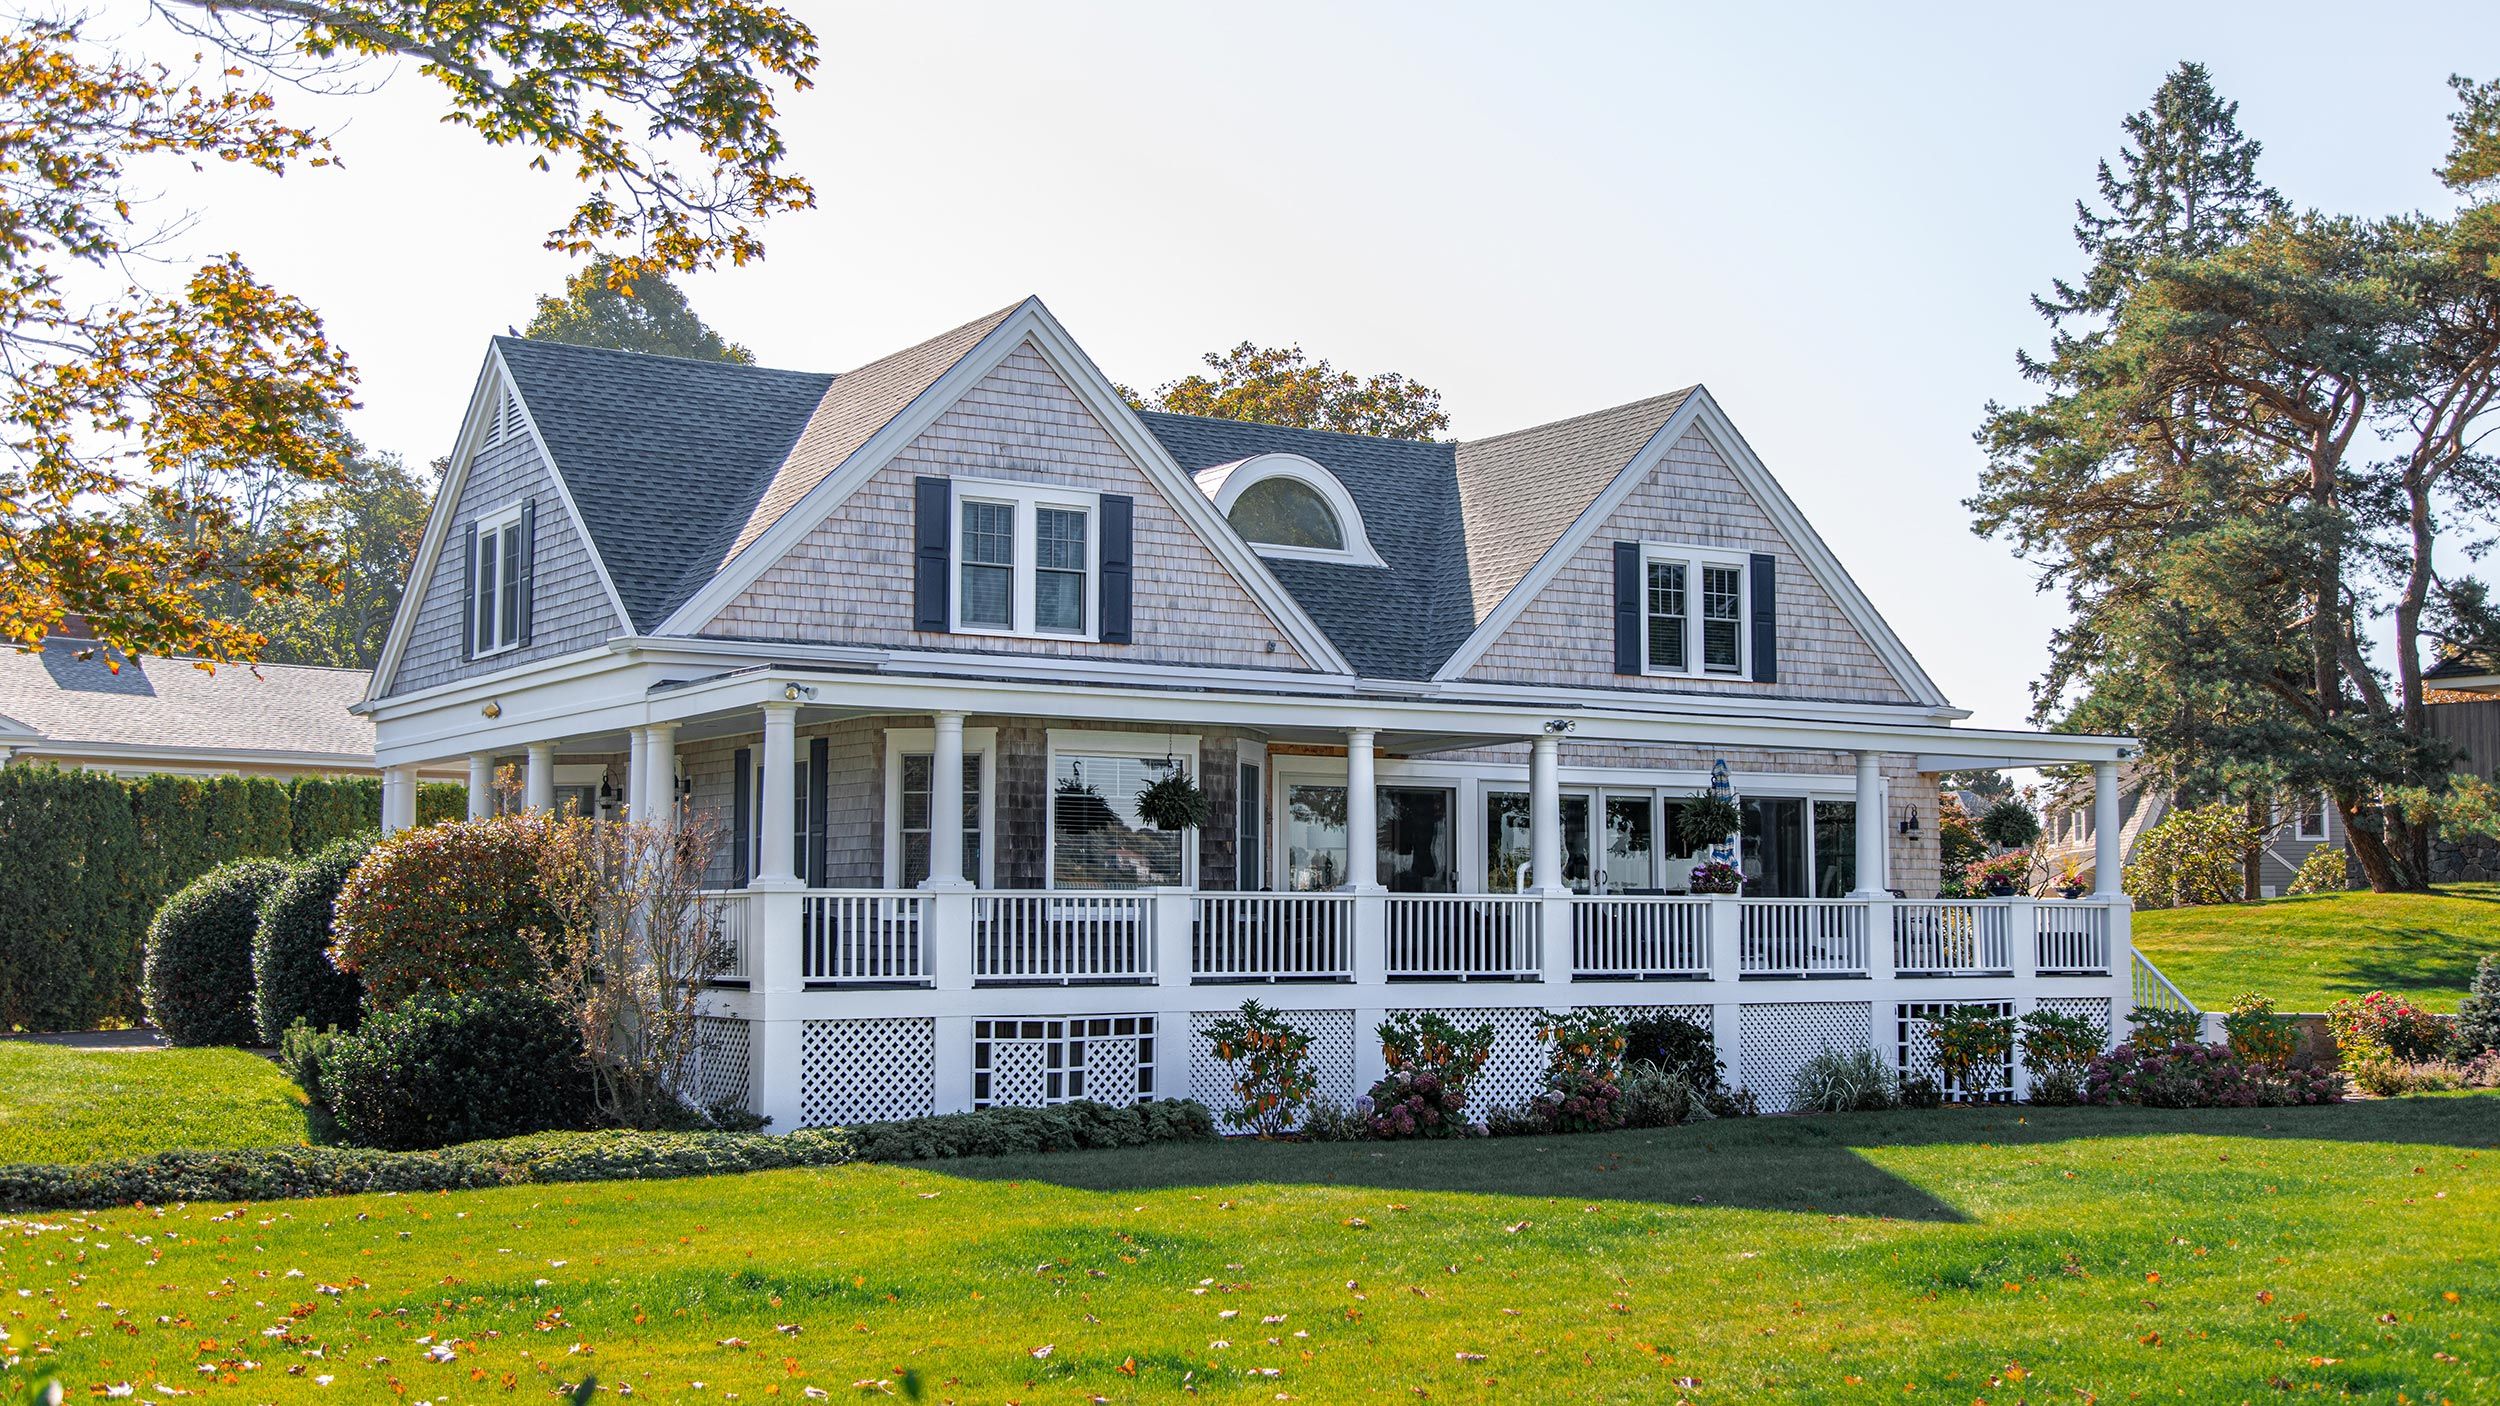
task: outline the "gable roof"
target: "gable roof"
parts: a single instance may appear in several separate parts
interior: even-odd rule
[[[635,629],[649,630],[716,572],[836,377],[498,336],[494,343],[566,489]]]
[[[279,665],[225,665],[212,674],[181,658],[124,659],[115,673],[102,646],[88,646],[83,660],[73,642],[56,641],[42,652],[0,647],[0,727],[12,720],[47,747],[73,752],[80,744],[157,753],[193,751],[334,758],[343,765],[373,765],[376,737],[371,720],[349,711],[366,693],[367,671]]]
[[[1480,622],[1508,595],[1685,401],[1692,388],[1456,446],[1456,479],[1467,535],[1473,621]]]
[[[1327,469],[1351,494],[1381,566],[1267,557],[1266,564],[1361,674],[1373,678],[1426,679],[1475,625],[1467,608],[1469,566],[1455,474],[1456,446],[1143,411],[1139,418],[1182,468],[1191,472],[1274,452],[1302,455]]]

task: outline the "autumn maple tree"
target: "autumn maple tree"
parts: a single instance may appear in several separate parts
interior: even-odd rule
[[[1313,360],[1300,346],[1261,348],[1246,340],[1225,352],[1208,352],[1202,358],[1207,370],[1161,385],[1149,399],[1122,387],[1131,404],[1167,412],[1428,442],[1451,423],[1438,391],[1393,372],[1363,376],[1337,368],[1325,358]]]
[[[248,500],[272,484],[307,489],[348,480],[353,447],[342,418],[353,407],[357,373],[311,306],[256,276],[238,252],[188,258],[180,247],[187,220],[152,203],[163,173],[227,163],[279,175],[336,160],[329,136],[287,119],[281,99],[307,83],[335,93],[365,65],[397,58],[440,87],[449,120],[491,145],[526,148],[536,168],[569,167],[581,194],[545,244],[569,255],[600,255],[617,282],[760,258],[762,220],[814,202],[810,186],[785,170],[774,85],[803,89],[816,63],[814,35],[786,12],[746,0],[158,0],[137,37],[173,41],[171,62],[93,35],[85,18],[18,15],[0,42],[0,426],[0,639],[35,645],[68,613],[84,615],[100,642],[123,654],[191,654],[211,662],[255,657],[264,636],[230,606],[338,589],[339,555],[315,516],[254,514]]]

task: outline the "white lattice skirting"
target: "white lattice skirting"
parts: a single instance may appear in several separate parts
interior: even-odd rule
[[[1872,1037],[1872,1002],[1793,1002],[1743,1004],[1739,1019],[1739,1083],[1754,1093],[1763,1112],[1785,1112],[1790,1105],[1796,1071],[1808,1060],[1827,1049],[1843,1053],[1870,1049]]]
[[[1936,1081],[1948,1096],[1959,1098],[1973,1097],[1993,1101],[2011,1097],[2013,1089],[2013,1056],[2010,1047],[2004,1064],[1990,1073],[1985,1084],[1972,1090],[1955,1087],[1939,1073],[1935,1060],[1935,1043],[1927,1019],[1940,1016],[1957,1007],[1979,1006],[2000,1017],[2011,1019],[2015,1013],[2014,1001],[1981,999],[1946,1002],[1905,1003],[1897,1007],[1896,1031],[1898,1070],[1905,1079],[1922,1074]]]
[[[1348,1108],[1364,1090],[1357,1087],[1355,1013],[1350,1010],[1282,1012],[1283,1018],[1310,1039],[1308,1054],[1316,1079],[1318,1101]],[[1234,1068],[1214,1056],[1209,1028],[1233,1011],[1194,1011],[1187,1050],[1189,1095],[1216,1113],[1219,1128],[1231,1128],[1225,1114],[1239,1110],[1240,1102],[1233,1091]]]
[[[926,1115],[935,1109],[935,1021],[927,1018],[806,1021],[802,1030],[802,1126],[830,1126]]]
[[[695,1038],[685,1073],[685,1087],[692,1089],[707,1107],[751,1108],[751,1040],[748,1022],[742,1019],[706,1016],[697,1018]]]
[[[972,1081],[974,1107],[1045,1107],[1082,1099],[1122,1106],[1158,1097],[1156,1078],[1156,1017],[1147,1014],[1022,1019],[982,1019],[973,1021]]]
[[[2105,1037],[2111,1033],[2113,1026],[2113,1002],[2108,997],[2046,997],[2036,1001],[2037,1008],[2071,1016],[2079,1016],[2091,1021],[2098,1027]]]

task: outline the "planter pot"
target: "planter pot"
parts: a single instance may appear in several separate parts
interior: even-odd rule
[[[2015,892],[2015,887],[2011,882],[2000,880],[1989,880],[1984,887],[1987,896],[1997,898],[2012,897]]]
[[[2079,885],[2072,885],[2061,888],[2061,896],[2068,900],[2079,900],[2085,897],[2087,890],[2085,886]]]

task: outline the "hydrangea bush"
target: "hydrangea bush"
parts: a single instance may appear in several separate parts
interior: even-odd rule
[[[1399,1012],[1376,1027],[1388,1073],[1370,1090],[1372,1134],[1382,1139],[1467,1136],[1471,1131],[1466,1115],[1468,1087],[1489,1058],[1494,1034],[1490,1023],[1463,1030],[1443,1016],[1430,1012]]]

